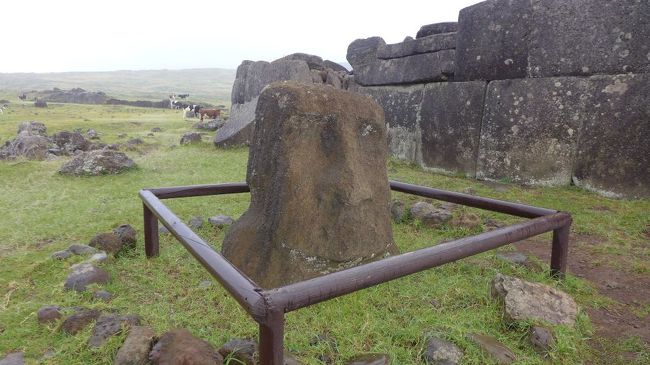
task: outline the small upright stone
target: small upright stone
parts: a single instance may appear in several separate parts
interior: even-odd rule
[[[124,343],[115,357],[113,365],[146,365],[148,362],[148,358],[155,335],[154,331],[150,327],[142,326],[132,326],[129,331]]]
[[[223,215],[217,215],[212,217],[208,218],[208,222],[213,226],[219,228],[221,228],[232,225],[234,222],[233,218],[229,216]]]
[[[85,328],[89,324],[94,321],[99,317],[101,313],[97,310],[79,309],[76,313],[65,319],[60,328],[60,330],[64,332],[69,334],[74,335]]]
[[[454,344],[448,341],[433,336],[429,338],[426,351],[423,356],[426,364],[433,365],[455,365],[459,364],[463,356],[463,352]]]
[[[201,141],[201,134],[196,132],[188,132],[183,135],[180,141],[180,144],[183,145],[189,144],[200,143]]]
[[[103,284],[107,283],[109,280],[109,274],[105,270],[96,267],[91,264],[83,264],[76,267],[68,276],[64,284],[64,288],[67,290],[74,290],[80,292],[85,291],[87,285],[96,283]]]
[[[555,339],[552,332],[549,328],[539,326],[535,326],[530,328],[529,333],[529,339],[533,347],[537,353],[541,355],[546,357],[555,344]]]
[[[412,217],[421,221],[426,225],[432,227],[437,227],[443,224],[448,221],[452,218],[452,214],[448,211],[443,209],[439,209],[429,203],[425,202],[417,202],[412,206],[410,211]]]
[[[60,306],[44,306],[39,309],[37,313],[38,322],[41,324],[45,324],[55,322],[62,317],[61,310]]]
[[[104,251],[108,253],[115,254],[122,250],[124,243],[117,234],[111,233],[100,233],[91,239],[90,246]]]
[[[99,347],[104,344],[109,337],[119,333],[122,331],[123,327],[135,326],[140,324],[140,317],[133,315],[124,316],[104,315],[97,319],[91,336],[89,339],[88,343],[90,347]]]
[[[137,231],[131,226],[127,224],[123,224],[113,229],[113,233],[119,237],[124,245],[131,247],[135,247],[137,239]]]

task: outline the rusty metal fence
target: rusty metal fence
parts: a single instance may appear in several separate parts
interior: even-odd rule
[[[144,216],[145,250],[147,257],[156,257],[159,253],[158,220],[162,223],[170,232],[232,296],[259,325],[259,355],[261,365],[282,365],[284,350],[284,315],[289,312],[372,286],[438,266],[547,232],[553,231],[550,272],[554,277],[563,278],[566,268],[570,226],[573,220],[568,213],[542,208],[398,182],[390,181],[391,190],[400,192],[531,219],[530,220],[473,236],[462,238],[411,252],[405,253],[355,267],[273,289],[263,289],[234,266],[196,234],[162,203],[161,199],[243,193],[251,191],[246,183],[232,183],[161,188],[141,190],[139,194],[143,202]]]

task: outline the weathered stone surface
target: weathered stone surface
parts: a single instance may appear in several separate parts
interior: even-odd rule
[[[456,83],[433,83],[425,86],[419,116],[419,123],[421,131],[421,164],[424,168],[441,173],[452,174],[463,174],[469,177],[476,177],[476,159],[478,154],[482,120],[484,108],[484,100],[487,83],[480,81]]]
[[[309,66],[307,62],[299,59],[289,60],[279,59],[273,62],[259,61],[255,62],[249,61],[245,61],[238,67],[235,82],[232,89],[231,100],[232,104],[242,104],[251,101],[259,95],[264,87],[273,82],[287,80],[292,80],[307,83],[312,83],[312,80]],[[231,110],[231,119],[233,114]]]
[[[157,343],[154,345],[149,357],[153,365],[223,365],[223,358],[209,343],[193,336],[190,332],[185,329],[175,329],[161,335]]]
[[[204,219],[202,217],[196,216],[195,217],[191,217],[189,221],[188,222],[188,226],[195,229],[198,229],[202,227],[204,223]]]
[[[358,355],[347,361],[345,365],[390,365],[391,363],[390,356],[386,354],[361,354],[363,355]]]
[[[381,46],[385,46],[384,40],[380,37],[371,37],[364,39],[358,39],[354,41],[348,46],[346,58],[356,72],[357,68],[360,66],[376,62],[378,48]]]
[[[573,180],[575,184],[609,197],[624,198],[650,198],[650,74],[630,74],[615,76],[595,76],[590,78],[592,99],[588,101],[586,120],[582,128],[574,169]]]
[[[211,131],[215,131],[217,130],[226,124],[226,121],[222,119],[218,119],[214,120],[208,120],[201,122],[195,123],[192,127],[196,129]]]
[[[58,306],[43,306],[38,310],[37,314],[37,318],[39,323],[44,324],[48,323],[55,322],[62,317],[61,308]]]
[[[108,272],[91,264],[83,264],[76,267],[68,276],[64,284],[64,288],[67,290],[74,290],[80,292],[86,290],[86,286],[93,283],[104,284],[108,282],[110,278]]]
[[[34,135],[47,136],[47,130],[46,126],[42,123],[37,121],[30,121],[28,122],[23,122],[18,126],[17,134],[22,134],[20,133],[25,132],[29,135]]]
[[[505,318],[510,321],[531,320],[541,320],[555,325],[559,324],[574,325],[578,310],[577,305],[573,299],[567,294],[559,290],[543,284],[529,282],[513,277],[497,274],[490,287],[490,292],[492,296],[503,301]]]
[[[234,339],[225,343],[218,351],[225,359],[232,358],[238,363],[246,365],[256,365],[258,356],[257,352],[258,350],[258,345],[256,341],[245,339]]]
[[[323,63],[325,67],[330,69],[334,71],[338,71],[347,73],[349,72],[347,69],[347,68],[340,64],[329,60],[324,60]]]
[[[259,99],[254,137],[249,156],[247,181],[251,189],[251,204],[248,210],[230,229],[223,243],[223,255],[263,287],[274,287],[382,257],[389,252],[397,252],[392,240],[389,206],[390,194],[386,170],[385,126],[382,109],[368,97],[324,86],[308,85],[293,82],[275,83],[265,89]]]
[[[454,344],[450,342],[434,336],[429,338],[427,344],[427,348],[423,356],[426,364],[433,365],[455,365],[459,364],[463,356],[462,350]]]
[[[450,221],[450,225],[457,227],[460,227],[469,229],[473,229],[477,227],[481,224],[481,218],[477,214],[466,212],[462,212],[461,214],[455,217]]]
[[[506,346],[501,343],[495,338],[491,336],[484,335],[478,334],[471,334],[467,337],[478,345],[484,352],[490,356],[495,360],[497,364],[504,365],[510,364],[517,360],[516,355]]]
[[[383,60],[378,59],[373,62],[359,65],[354,67],[355,81],[364,86],[420,83],[434,81],[448,81],[455,71],[455,50],[444,50],[439,52],[418,54],[406,57]]]
[[[97,310],[93,310],[81,309],[69,317],[65,319],[60,328],[60,330],[64,332],[69,334],[74,335],[85,328],[88,325],[97,319],[101,313]]]
[[[418,39],[444,33],[457,32],[458,28],[458,22],[440,22],[442,23],[437,23],[425,25],[421,26],[420,30],[417,32],[416,37]]]
[[[229,216],[223,215],[217,215],[212,217],[208,218],[208,222],[213,226],[219,228],[221,228],[232,225],[234,222],[233,218]]]
[[[385,116],[388,137],[389,153],[393,156],[406,161],[413,162],[417,162],[419,159],[421,140],[421,135],[420,128],[417,121],[421,106],[424,87],[420,85],[415,86],[395,86],[373,87],[359,87],[356,91],[371,97],[383,108]]]
[[[231,147],[241,145],[249,145],[254,128],[255,110],[257,106],[258,97],[256,96],[249,101],[242,104],[232,104],[230,111],[230,117],[227,122],[222,127],[218,129],[214,139],[214,144],[218,147]]]
[[[100,138],[98,133],[93,129],[88,129],[86,133],[87,137],[90,139],[98,139]]]
[[[80,255],[84,256],[87,255],[91,255],[99,252],[100,251],[95,248],[87,245],[78,244],[74,244],[70,246],[67,250],[76,255]]]
[[[529,333],[529,339],[532,345],[536,352],[546,357],[555,344],[555,339],[552,331],[548,328],[539,326],[535,326],[530,328]]]
[[[146,365],[148,362],[148,358],[155,335],[154,331],[150,327],[142,326],[131,326],[124,343],[119,350],[113,362],[114,365]]]
[[[111,233],[102,233],[95,235],[91,240],[89,244],[90,246],[109,253],[114,254],[118,253],[122,250],[124,246],[123,242],[117,234]]]
[[[58,251],[53,253],[51,256],[54,259],[61,260],[69,258],[72,254],[69,250],[61,250],[63,251]]]
[[[113,229],[113,233],[119,237],[123,244],[128,246],[135,247],[137,240],[137,232],[132,226],[127,224],[123,224]]]
[[[134,161],[127,157],[124,153],[110,150],[94,150],[76,155],[73,159],[66,163],[59,169],[59,173],[63,174],[80,175],[90,175],[92,176],[110,174],[117,174],[132,168],[136,166]]]
[[[391,216],[394,222],[400,222],[404,219],[405,213],[406,211],[404,202],[401,201],[394,198],[391,202],[390,206]]]
[[[528,23],[532,20],[532,8],[530,0],[490,0],[481,2],[472,6],[462,9],[459,14],[458,31],[458,41],[456,51],[456,69],[454,77],[455,81],[484,80],[495,80],[510,79],[526,77],[528,65],[528,52],[530,40]]]
[[[294,53],[280,58],[275,61],[290,61],[297,60],[306,62],[310,70],[325,70],[324,62],[321,57],[304,53]]]
[[[650,5],[649,1],[624,0],[618,1],[596,0],[538,0],[533,2],[533,18],[531,22],[524,22],[517,27],[524,27],[529,23],[531,28],[531,44],[528,59],[531,77],[544,77],[569,75],[616,74],[631,72],[650,72]]]
[[[200,143],[202,140],[201,133],[193,132],[187,132],[182,135],[180,142],[181,145]]]
[[[73,155],[77,151],[86,151],[90,150],[91,143],[79,132],[62,131],[52,135],[51,140],[65,155]]]
[[[23,157],[32,160],[43,160],[47,157],[48,151],[48,141],[46,137],[35,134],[33,135],[28,132],[21,132],[15,139],[6,141],[4,146],[0,148],[0,159],[12,159],[18,157]]]
[[[435,52],[437,51],[455,49],[457,40],[457,33],[442,33],[412,40],[406,40],[400,43],[383,45],[380,45],[377,50],[377,58],[382,59],[388,59],[399,58],[418,54]]]
[[[109,292],[105,290],[98,290],[93,293],[93,298],[97,300],[100,300],[106,302],[110,301],[112,298],[112,294]]]
[[[91,336],[88,341],[88,345],[91,347],[99,347],[103,345],[109,337],[121,332],[124,327],[136,326],[140,324],[140,317],[133,315],[124,316],[108,315],[103,315],[97,319]]]
[[[584,117],[585,104],[589,91],[589,82],[582,78],[549,78],[494,81],[488,85],[477,166],[477,178],[489,180],[505,180],[524,184],[553,186],[570,184],[580,128]]]
[[[452,214],[448,210],[436,208],[435,206],[429,203],[425,202],[417,202],[411,207],[410,212],[412,217],[421,221],[427,226],[436,227],[441,225],[448,221],[452,218]]]
[[[23,352],[14,352],[8,354],[2,359],[0,359],[0,365],[24,365],[24,356]]]

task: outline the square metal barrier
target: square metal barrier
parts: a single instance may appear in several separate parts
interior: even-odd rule
[[[553,210],[420,186],[390,180],[391,190],[531,219],[528,221],[406,253],[272,289],[263,289],[223,257],[196,234],[162,203],[161,199],[229,194],[251,192],[247,183],[230,183],[211,185],[184,186],[141,190],[139,194],[143,202],[144,214],[145,252],[149,258],[159,255],[158,220],[162,223],[172,234],[234,298],[259,325],[259,347],[260,365],[282,365],[284,354],[284,315],[289,312],[388,281],[435,267],[553,230],[550,274],[557,278],[564,278],[568,252],[570,226],[573,221],[569,213]]]

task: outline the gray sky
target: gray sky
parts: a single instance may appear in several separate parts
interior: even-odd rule
[[[414,36],[421,25],[445,21],[455,21],[460,9],[478,2],[478,0],[428,0],[357,1],[327,0],[322,2],[285,0],[211,1],[185,0],[170,1],[114,0],[107,1],[85,0],[11,0],[2,2],[0,9],[0,32],[3,36],[0,45],[0,72],[102,71],[124,69],[171,69],[211,67],[234,68],[244,59],[269,61],[294,52],[312,53],[334,61],[345,61],[346,48],[354,39],[380,35],[388,43],[400,42],[407,36]]]

